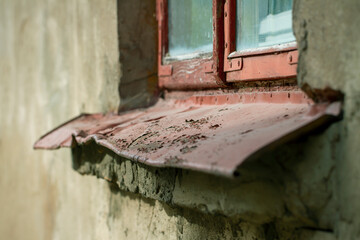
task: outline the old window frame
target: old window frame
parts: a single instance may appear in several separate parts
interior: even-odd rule
[[[233,82],[274,80],[290,78],[295,78],[297,75],[298,52],[296,42],[283,44],[237,52],[236,47],[236,0],[212,0],[213,6],[213,53],[211,59],[205,58],[197,58],[174,61],[167,63],[163,61],[168,51],[168,0],[157,0],[158,36],[158,65],[159,87],[171,90],[212,89],[222,87],[227,87]]]
[[[224,50],[223,46],[224,39],[223,30],[224,26],[223,17],[223,0],[212,0],[213,24],[213,50],[211,58],[203,58],[199,57],[185,60],[173,61],[170,63],[164,63],[164,58],[168,50],[168,0],[157,0],[158,35],[158,65],[159,85],[161,88],[172,89],[207,89],[212,88],[225,87],[223,68],[223,58]]]
[[[296,77],[297,69],[298,50],[297,49],[296,42],[282,44],[242,51],[236,51],[236,0],[225,0],[224,13],[224,32],[225,36],[224,57],[224,70],[227,83],[228,82],[253,81],[256,80],[272,80],[277,79],[292,78]]]

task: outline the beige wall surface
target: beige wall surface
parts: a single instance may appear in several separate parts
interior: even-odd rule
[[[300,50],[298,74],[299,85],[308,84],[313,88],[320,89],[330,87],[344,93],[344,118],[340,125],[340,135],[336,145],[339,149],[339,155],[336,159],[335,171],[337,176],[334,196],[338,202],[337,213],[337,223],[335,231],[340,239],[360,239],[360,156],[359,152],[360,140],[360,28],[360,1],[356,0],[319,0],[315,1],[309,0],[294,0],[294,29]]]
[[[314,88],[332,87],[345,93],[344,119],[327,130],[300,142],[284,147],[284,151],[264,158],[274,162],[283,160],[284,185],[276,186],[290,198],[281,200],[287,203],[287,209],[280,207],[285,219],[288,211],[304,222],[313,217],[312,226],[318,227],[317,231],[306,229],[296,233],[266,224],[260,226],[237,219],[216,215],[223,203],[227,202],[227,214],[241,210],[251,214],[241,201],[226,202],[237,198],[237,190],[248,192],[261,203],[262,195],[252,187],[237,189],[236,183],[229,184],[212,177],[191,172],[183,175],[181,183],[177,177],[172,199],[178,207],[170,206],[160,201],[144,198],[137,194],[110,188],[106,182],[93,176],[81,175],[71,168],[71,155],[68,149],[53,151],[34,151],[31,146],[40,135],[69,119],[82,113],[117,111],[120,100],[118,88],[120,81],[124,79],[123,86],[131,85],[132,80],[141,79],[143,85],[153,91],[156,74],[150,62],[142,71],[148,73],[138,76],[118,60],[131,58],[133,54],[141,56],[142,52],[137,53],[117,32],[128,31],[127,27],[118,30],[118,3],[114,0],[101,1],[91,0],[31,0],[0,0],[0,237],[6,239],[227,239],[336,239],[356,239],[360,237],[360,188],[360,158],[358,152],[360,141],[360,67],[360,30],[360,8],[358,0],[318,0],[294,0],[294,28],[300,49],[299,84],[307,83]],[[138,93],[131,92],[123,96],[126,105],[138,98]],[[222,193],[223,189],[230,186],[235,192]],[[121,50],[133,49],[121,57]],[[151,102],[150,96],[142,96],[146,101]],[[213,209],[213,214],[203,213]],[[252,201],[245,204],[252,205]]]
[[[39,136],[59,124],[83,112],[116,111],[119,103],[118,88],[120,72],[117,30],[116,1],[64,1],[42,0],[31,1],[23,0],[0,0],[0,182],[0,235],[7,239],[98,239],[107,234],[100,229],[107,224],[103,216],[108,214],[109,190],[104,182],[88,177],[82,177],[72,170],[69,150],[61,150],[56,152],[34,151],[31,146]]]

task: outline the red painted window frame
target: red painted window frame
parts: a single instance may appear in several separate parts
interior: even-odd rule
[[[162,88],[177,90],[198,89],[208,89],[213,88],[226,87],[224,80],[223,64],[224,52],[224,35],[223,0],[213,0],[213,53],[211,59],[205,59],[199,58],[172,62],[169,64],[163,64],[163,59],[168,50],[168,0],[157,0],[158,37],[158,65],[159,87]]]
[[[227,87],[229,83],[234,82],[283,79],[296,77],[297,73],[298,53],[296,45],[279,48],[278,46],[263,48],[258,50],[245,53],[239,52],[235,52],[236,48],[236,0],[213,0],[213,54],[211,60],[199,58],[172,62],[169,64],[163,64],[163,59],[168,51],[168,0],[157,0],[158,38],[158,65],[159,87],[171,90],[211,89],[222,87]]]
[[[228,82],[253,81],[256,80],[271,80],[297,77],[297,69],[298,53],[296,45],[282,45],[286,47],[279,48],[278,46],[264,48],[250,52],[235,52],[236,48],[236,0],[225,0],[224,13],[224,32],[225,36],[224,57],[224,70],[227,83]]]

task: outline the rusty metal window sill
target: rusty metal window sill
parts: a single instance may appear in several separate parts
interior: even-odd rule
[[[118,115],[114,114],[84,114],[64,124],[42,137],[35,143],[34,148],[39,149],[56,149],[62,147],[70,147],[95,141],[99,145],[109,149],[118,155],[134,161],[157,167],[172,167],[195,170],[228,177],[236,176],[237,170],[242,163],[267,149],[284,143],[332,121],[338,119],[341,113],[341,102],[315,104],[305,96],[304,92],[300,91],[289,91],[217,94],[207,95],[195,95],[181,99],[169,96],[164,100],[159,100],[157,104],[147,109],[136,110]]]

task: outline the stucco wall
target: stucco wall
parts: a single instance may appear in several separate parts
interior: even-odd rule
[[[334,196],[337,201],[337,223],[335,229],[338,239],[360,239],[360,167],[360,156],[358,152],[360,143],[360,35],[359,27],[360,23],[360,2],[355,0],[332,1],[324,0],[315,1],[307,0],[294,0],[294,30],[301,50],[299,65],[299,83],[303,86],[307,84],[314,89],[322,89],[328,87],[344,92],[344,120],[339,124],[340,134],[337,145],[340,154],[336,157],[336,186]]]
[[[31,146],[42,133],[82,112],[116,111],[119,103],[118,88],[120,74],[117,28],[116,1],[77,1],[67,0],[63,1],[41,0],[36,1],[18,0],[0,0],[0,7],[0,172],[0,236],[7,239],[94,239],[106,236],[108,227],[104,217],[108,214],[110,191],[104,182],[88,177],[82,177],[71,169],[70,154],[68,150],[61,150],[56,152],[34,151]]]
[[[131,193],[132,182],[120,189],[92,176],[81,175],[72,169],[71,154],[68,149],[49,152],[32,150],[32,144],[41,134],[82,112],[95,112],[118,111],[120,99],[118,89],[121,79],[123,87],[130,86],[132,81],[137,81],[150,92],[154,92],[154,66],[150,63],[142,68],[138,76],[132,72],[131,65],[120,64],[121,57],[140,56],[135,47],[127,44],[128,36],[118,36],[118,32],[126,31],[127,27],[119,28],[118,17],[119,10],[116,1],[0,0],[0,213],[0,235],[8,239],[188,239],[255,239],[355,239],[360,236],[359,197],[360,160],[357,152],[360,141],[359,80],[360,51],[359,46],[360,5],[357,0],[329,1],[294,0],[294,27],[300,50],[299,81],[319,90],[327,86],[345,93],[344,120],[328,129],[269,153],[258,160],[265,165],[256,173],[258,185],[244,181],[244,185],[193,172],[184,172],[173,181],[171,202],[162,197],[154,197]],[[137,93],[123,91],[122,100],[127,104],[138,98]],[[269,196],[275,193],[274,201],[270,202],[263,198],[263,190],[255,191],[260,186],[268,190]],[[259,206],[263,207],[260,213],[269,213],[252,220],[252,211]],[[158,183],[156,178],[148,177],[148,184]],[[142,95],[144,102],[151,102],[150,97]],[[122,2],[124,15],[129,6]],[[152,5],[147,1],[142,12]],[[268,177],[276,171],[276,178]],[[234,213],[246,213],[235,216],[229,216]],[[274,224],[287,220],[286,224]],[[153,36],[151,31],[145,37]]]

